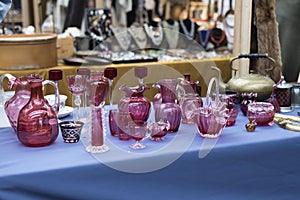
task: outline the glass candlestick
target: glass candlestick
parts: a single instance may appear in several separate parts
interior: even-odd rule
[[[138,79],[140,85],[143,85],[144,83],[144,77],[148,76],[147,75],[147,68],[145,67],[136,67],[134,68],[135,74],[135,75]]]
[[[112,101],[112,88],[113,80],[117,75],[117,68],[109,67],[107,67],[104,71],[104,76],[108,79],[109,87],[109,98],[110,104],[109,109],[113,108],[112,107],[113,102]]]

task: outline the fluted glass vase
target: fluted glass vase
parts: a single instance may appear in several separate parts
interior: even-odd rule
[[[101,153],[106,152],[110,149],[109,148],[105,143],[104,137],[103,118],[103,108],[105,104],[105,101],[108,89],[108,82],[106,78],[104,76],[100,75],[99,79],[95,81],[90,82],[89,89],[89,99],[91,107],[91,136],[90,141],[86,149],[87,152],[96,153]]]

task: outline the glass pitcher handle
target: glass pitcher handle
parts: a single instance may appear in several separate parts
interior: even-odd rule
[[[59,90],[57,84],[53,81],[48,80],[44,80],[43,83],[43,89],[45,85],[48,84],[53,86],[55,91],[55,98],[54,105],[49,105],[52,107],[56,110],[56,114],[57,113],[59,112],[60,104],[60,97]]]
[[[211,79],[208,86],[206,97],[205,106],[208,107],[210,102],[209,100],[209,96],[210,97],[213,84],[214,82],[216,86],[215,90],[217,91],[215,91],[216,93],[215,101],[218,102],[219,102],[219,83],[217,78],[215,77],[211,78]]]
[[[6,100],[3,86],[3,82],[6,77],[9,81],[12,81],[16,79],[13,75],[6,73],[8,74],[4,74],[0,76],[0,105],[4,105],[5,101]]]

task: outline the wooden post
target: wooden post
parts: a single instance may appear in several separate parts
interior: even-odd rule
[[[43,19],[40,19],[39,6],[41,2],[40,0],[33,0],[33,8],[34,24],[36,32],[36,33],[40,33],[41,31],[41,29],[40,24],[41,26],[41,20]]]
[[[29,7],[30,5],[27,0],[21,0],[22,17],[22,23],[23,27],[25,27],[29,26],[31,21],[30,18],[30,9]]]
[[[237,56],[242,53],[250,53],[251,34],[251,30],[252,8],[252,0],[236,0],[235,3],[235,23],[234,38],[233,57]],[[247,74],[249,73],[249,59],[240,59],[234,62],[233,63],[233,67],[237,69],[238,69],[237,76]]]

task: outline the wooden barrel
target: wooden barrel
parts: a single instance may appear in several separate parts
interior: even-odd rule
[[[11,35],[0,35],[0,69],[10,69],[43,68],[57,66],[57,51],[56,42],[57,38],[56,34],[15,34]]]

